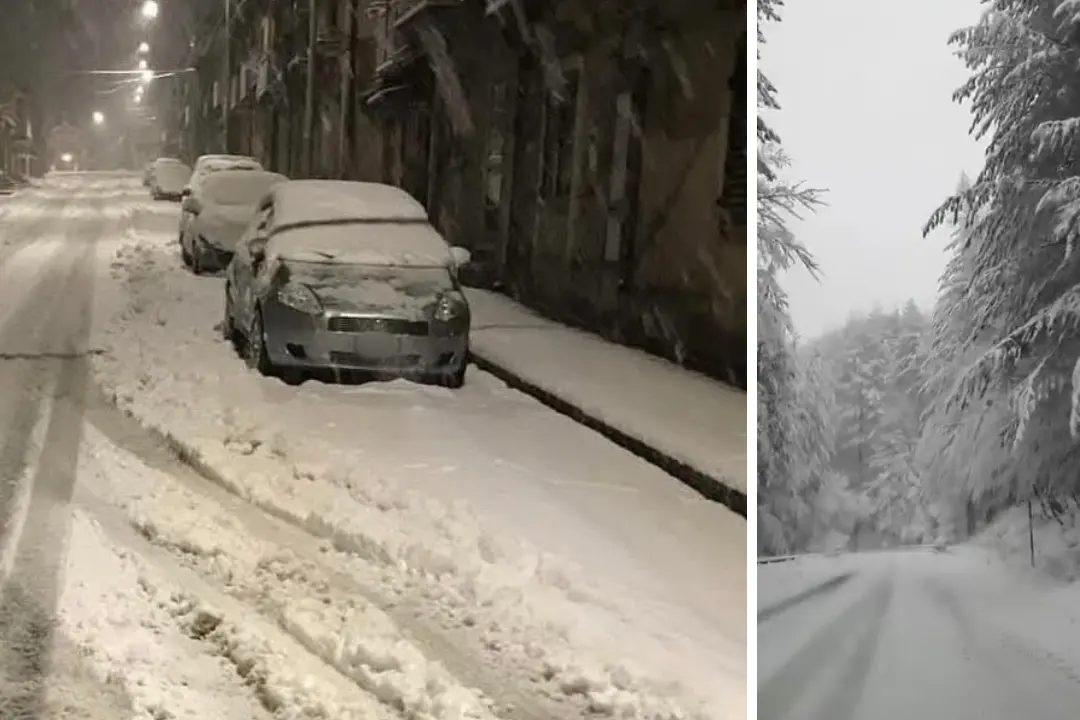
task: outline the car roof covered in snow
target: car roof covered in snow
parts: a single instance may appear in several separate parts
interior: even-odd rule
[[[195,172],[203,172],[211,169],[234,168],[257,168],[262,169],[262,164],[250,156],[230,155],[205,155],[198,158],[195,165]]]
[[[293,262],[391,267],[451,267],[453,260],[449,245],[433,227],[425,222],[377,222],[292,226],[272,235],[267,245],[266,253],[268,257]]]
[[[274,226],[281,228],[297,225],[314,225],[359,222],[408,222],[427,223],[427,212],[423,205],[402,189],[387,184],[329,180],[291,180],[274,187]]]
[[[286,176],[274,172],[251,168],[228,168],[207,175],[200,185],[199,192],[213,194],[216,188],[222,188],[239,185],[265,187],[263,194],[252,202],[259,201],[274,184],[289,180]]]

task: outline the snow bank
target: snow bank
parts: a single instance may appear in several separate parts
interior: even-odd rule
[[[1058,580],[1074,581],[1080,578],[1080,529],[1077,525],[1078,516],[1074,514],[1065,517],[1061,523],[1043,516],[1037,510],[1034,519],[1036,566]],[[1029,526],[1026,506],[1009,509],[999,517],[976,538],[975,543],[993,549],[1014,566],[1030,566]]]
[[[469,509],[403,489],[385,473],[423,473],[432,481],[439,473],[472,465],[474,448],[453,448],[453,426],[430,414],[445,401],[459,418],[463,408],[453,391],[395,383],[354,393],[345,388],[290,388],[252,374],[216,337],[212,324],[220,314],[220,285],[212,279],[184,276],[170,238],[145,236],[120,251],[112,270],[127,295],[118,306],[102,308],[94,316],[111,319],[95,343],[111,350],[94,361],[99,381],[121,407],[169,438],[195,464],[232,491],[271,512],[332,541],[333,545],[383,570],[385,583],[408,598],[418,598],[447,625],[470,627],[485,651],[500,665],[514,668],[522,682],[532,681],[538,691],[568,698],[581,710],[623,718],[742,718],[745,714],[745,523],[737,527],[741,545],[708,549],[714,559],[738,554],[728,584],[741,604],[728,608],[726,595],[713,597],[712,613],[737,613],[742,636],[718,637],[715,619],[701,620],[654,601],[646,589],[639,596],[616,586],[599,586],[571,562],[484,529]],[[405,415],[376,411],[402,401],[415,403]],[[659,534],[642,542],[662,546],[671,540]],[[431,435],[415,431],[434,422]],[[445,451],[442,471],[435,458]],[[699,550],[684,545],[685,555]],[[685,559],[669,557],[672,566]]]
[[[741,492],[746,493],[746,394],[641,351],[609,343],[594,335],[553,323],[501,294],[471,288],[466,291],[472,310],[471,350],[479,356],[518,375],[620,431]],[[576,369],[571,375],[562,371],[568,364]]]

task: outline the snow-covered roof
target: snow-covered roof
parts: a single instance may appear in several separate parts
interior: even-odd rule
[[[200,197],[206,201],[228,204],[256,205],[274,185],[288,179],[283,175],[267,171],[246,169],[226,169],[208,175],[200,184],[198,190]]]
[[[199,157],[195,165],[195,171],[200,172],[211,168],[234,167],[255,167],[262,168],[261,163],[249,156],[231,155],[205,155]]]
[[[427,222],[427,212],[424,206],[402,189],[387,184],[328,180],[290,180],[275,187],[274,224],[279,227],[301,224],[337,223],[353,221],[362,222],[383,220]]]
[[[404,267],[450,267],[453,262],[449,245],[433,227],[426,223],[374,222],[296,227],[282,231],[272,236],[267,246],[267,256],[289,261]]]

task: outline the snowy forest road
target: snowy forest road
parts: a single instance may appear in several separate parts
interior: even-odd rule
[[[759,625],[759,717],[763,720],[908,720],[914,717],[946,717],[961,720],[1008,720],[1019,717],[1044,720],[1074,716],[1080,701],[1080,676],[1068,663],[1034,639],[1029,626],[1046,620],[1029,617],[1036,604],[1020,593],[1031,581],[979,549],[960,547],[947,552],[919,551],[885,552],[814,559],[813,584],[850,572],[848,580],[775,614]],[[799,560],[770,567],[768,584],[781,585],[784,573],[800,573]],[[1067,618],[1058,618],[1060,631],[1069,632]]]

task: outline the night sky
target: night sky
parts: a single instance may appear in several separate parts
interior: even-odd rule
[[[187,46],[183,18],[199,0],[159,0],[160,16],[150,24],[141,17],[142,0],[41,0],[13,2],[4,2],[5,19],[0,25],[0,90],[12,83],[44,92],[49,124],[65,119],[76,125],[85,125],[94,109],[117,111],[130,96],[127,92],[107,92],[116,88],[120,76],[95,76],[87,73],[94,70],[113,70],[134,68],[137,62],[136,49],[141,41],[150,42],[152,50],[150,61],[152,67],[173,67],[182,60]]]

